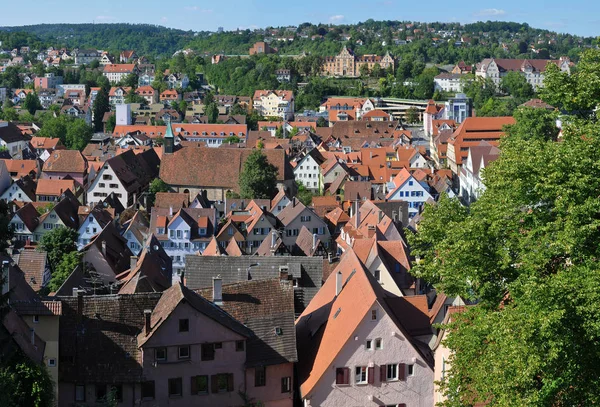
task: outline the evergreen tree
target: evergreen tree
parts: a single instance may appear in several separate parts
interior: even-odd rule
[[[93,106],[93,125],[94,131],[99,132],[103,131],[103,118],[105,113],[110,111],[110,106],[109,102],[108,93],[102,87],[98,92],[95,99]]]

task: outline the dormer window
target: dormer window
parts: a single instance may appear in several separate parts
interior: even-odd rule
[[[206,234],[206,228],[199,228],[198,230],[198,234],[201,236],[205,236]]]

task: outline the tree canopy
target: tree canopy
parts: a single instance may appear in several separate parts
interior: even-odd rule
[[[516,111],[517,124],[508,129],[508,135],[501,141],[501,156],[484,170],[486,192],[467,209],[456,200],[443,196],[436,206],[427,205],[418,233],[409,237],[413,254],[420,260],[412,271],[448,295],[458,295],[477,304],[458,317],[451,327],[446,344],[453,352],[450,362],[451,368],[442,387],[449,399],[444,405],[453,407],[488,401],[490,406],[536,406],[591,405],[595,403],[600,377],[597,367],[600,362],[600,324],[600,276],[597,260],[600,255],[600,248],[596,243],[600,237],[600,203],[597,192],[600,186],[600,130],[591,122],[572,118],[564,130],[564,138],[557,143],[553,112],[521,108]]]
[[[243,170],[240,174],[239,178],[240,196],[243,198],[252,199],[256,198],[263,199],[271,199],[277,194],[277,168],[269,162],[265,154],[260,149],[256,149],[249,155],[244,164]]]

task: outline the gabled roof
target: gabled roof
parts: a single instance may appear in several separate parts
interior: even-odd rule
[[[227,149],[203,147],[185,147],[171,154],[164,154],[160,168],[160,178],[170,185],[214,187],[220,187],[239,191],[238,179],[246,160],[253,150],[246,148]],[[262,150],[269,162],[277,168],[277,181],[293,179],[293,175],[284,150]],[[188,163],[195,163],[191,168]]]
[[[129,294],[147,292],[160,292],[165,290],[171,286],[172,278],[172,259],[166,253],[154,235],[151,235],[147,240],[134,268],[123,273],[116,278],[123,283],[118,294]]]
[[[61,220],[65,226],[73,229],[78,230],[79,226],[78,207],[79,209],[80,204],[70,190],[66,190],[63,194],[59,202],[55,205],[51,211],[45,214],[46,216],[51,213],[55,213]],[[43,220],[43,216],[40,220],[40,224]]]
[[[212,236],[209,243],[208,244],[205,248],[202,253],[203,256],[218,256],[225,255],[226,253],[224,249],[220,246],[218,242],[214,236]]]
[[[314,235],[305,227],[307,226],[302,226],[295,242],[296,247],[299,251],[298,255],[304,255],[309,257],[314,256],[318,249],[323,247],[321,242],[318,236],[315,241],[313,241]]]
[[[223,285],[222,290],[223,303],[219,306],[237,320],[253,331],[253,335],[248,339],[246,364],[250,367],[260,365],[271,365],[298,361],[296,346],[294,322],[294,289],[291,281],[282,281],[278,277],[266,280],[258,281],[247,281]],[[205,298],[212,299],[212,289],[196,290]],[[281,334],[277,333],[276,328],[281,329]]]
[[[84,173],[87,171],[88,165],[87,161],[78,150],[54,150],[44,164],[42,170],[46,172],[61,172]]]
[[[296,326],[298,353],[303,356],[298,365],[298,372],[301,396],[306,397],[310,394],[337,356],[351,339],[355,331],[375,304],[378,303],[406,337],[411,345],[432,368],[433,362],[430,354],[426,353],[423,346],[411,337],[404,326],[407,321],[400,315],[396,315],[386,302],[387,296],[379,284],[361,262],[352,250],[345,252],[336,269],[329,277],[317,294],[296,322]],[[341,292],[336,296],[336,275],[340,271],[343,285]]]
[[[38,169],[38,160],[24,160],[4,159],[0,159],[0,160],[4,162],[7,168],[8,172],[17,176],[25,176],[29,174],[36,174]]]
[[[112,275],[105,275],[105,282],[114,281],[117,275],[130,268],[130,258],[132,254],[128,247],[127,242],[119,233],[113,223],[108,223],[101,232],[94,237],[91,242],[82,249],[85,257],[92,247],[96,248],[112,272]],[[106,255],[103,254],[103,245],[106,244]]]
[[[308,208],[301,202],[297,198],[293,197],[291,201],[277,216],[277,217],[285,227],[292,222],[305,210],[309,211],[317,218],[319,217],[309,208]]]
[[[42,288],[43,278],[47,265],[47,252],[27,249],[21,251],[13,256],[13,259],[16,265],[23,271],[25,279],[30,286],[37,292]]]
[[[52,150],[57,148],[61,143],[59,138],[41,137],[37,137],[35,136],[31,138],[30,143],[34,149],[50,149]]]
[[[25,175],[14,182],[21,190],[24,193],[33,201],[37,200],[36,199],[36,194],[37,184],[30,175]]]
[[[228,256],[242,256],[243,254],[236,241],[233,237],[232,237],[227,245],[226,249],[225,250]]]
[[[165,290],[152,312],[150,325],[151,331],[147,332],[145,327],[138,336],[138,346],[142,347],[168,318],[171,314],[182,301],[207,317],[213,320],[228,329],[244,337],[250,338],[253,334],[249,329],[236,320],[230,315],[214,304],[188,288],[179,283]]]
[[[276,232],[272,231],[271,234],[267,235],[260,245],[255,253],[256,256],[273,256],[283,254],[291,255],[291,253],[287,246],[284,244],[280,234]],[[273,233],[275,233],[275,244],[273,244]]]
[[[15,213],[15,216],[18,216],[25,225],[29,231],[33,232],[39,224],[39,215],[40,215],[37,211],[35,207],[32,203],[27,203]]]
[[[76,182],[72,179],[56,179],[42,178],[38,180],[36,191],[36,195],[41,196],[59,196],[68,190],[75,194],[76,188]]]
[[[160,192],[156,192],[155,201],[154,207],[163,208],[172,208],[174,212],[179,210],[179,209],[187,207],[189,203],[189,194],[184,193]]]

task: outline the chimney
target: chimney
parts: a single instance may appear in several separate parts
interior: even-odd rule
[[[277,235],[275,231],[272,231],[271,238],[271,248],[274,249],[276,245],[277,237]]]
[[[145,309],[144,312],[145,329],[146,337],[151,331],[151,318],[152,310],[150,309]]]
[[[136,256],[130,256],[130,268],[131,270],[135,269],[136,265],[137,265],[138,257]]]
[[[102,254],[105,258],[106,257],[107,247],[106,241],[104,239],[101,243]]]
[[[77,315],[79,320],[81,320],[82,317],[84,304],[83,303],[83,291],[78,290],[76,294],[77,296]]]
[[[336,274],[336,296],[339,295],[342,289],[342,272],[340,271],[339,270]]]
[[[219,274],[217,277],[213,277],[213,303],[217,305],[221,305],[223,304],[222,291],[222,280]]]
[[[1,293],[3,296],[9,292],[10,288],[10,281],[9,262],[7,261],[3,261],[2,264],[2,279],[3,283],[2,287],[2,291]]]
[[[169,208],[169,216],[173,216],[173,208],[171,205]]]
[[[312,250],[315,250],[317,245],[317,240],[318,236],[315,232],[315,234],[313,234],[312,245]]]

